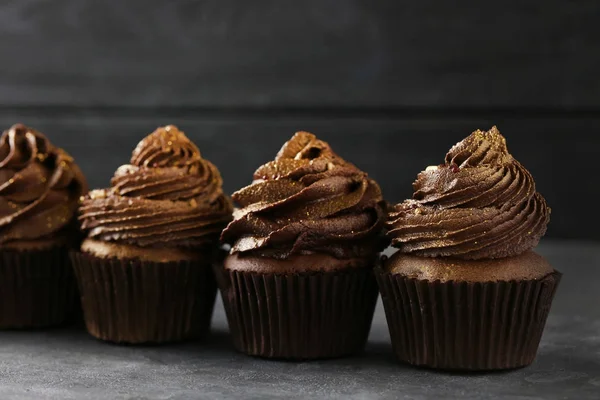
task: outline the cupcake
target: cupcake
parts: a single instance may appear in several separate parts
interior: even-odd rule
[[[76,288],[68,256],[69,248],[78,245],[79,236],[76,226],[76,216],[79,197],[87,191],[86,179],[73,160],[65,151],[52,145],[42,133],[18,123],[2,134],[0,143],[0,329],[11,329],[43,327],[61,324],[67,320],[76,303]]]
[[[209,329],[216,293],[216,283],[210,267],[217,253],[220,232],[231,219],[232,206],[230,200],[222,193],[222,179],[215,166],[202,158],[198,149],[175,125],[158,129],[140,142],[134,151],[130,163],[118,168],[111,182],[112,188],[92,191],[82,201],[79,212],[83,231],[87,234],[80,251],[71,253],[79,287],[86,325],[90,334],[99,339],[120,343],[162,343],[203,337]]]
[[[232,198],[241,208],[234,211],[234,219],[223,232],[221,240],[233,246],[222,267],[217,265],[216,272],[234,344],[237,350],[250,355],[271,358],[305,360],[338,357],[360,352],[366,343],[378,294],[373,269],[384,243],[381,232],[386,218],[380,187],[363,172],[334,153],[328,144],[305,132],[299,132],[285,144],[274,160],[262,166],[255,172],[253,183],[235,193]]]
[[[400,360],[415,365],[443,369],[482,371],[508,369],[528,366],[534,361],[553,298],[561,277],[545,259],[532,250],[546,231],[551,212],[544,199],[537,191],[531,174],[508,153],[505,139],[494,126],[489,132],[476,131],[449,151],[444,164],[428,168],[419,174],[414,186],[414,197],[390,209],[387,223],[388,235],[398,252],[384,262],[376,271],[395,353]]]

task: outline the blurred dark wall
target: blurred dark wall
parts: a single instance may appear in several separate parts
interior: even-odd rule
[[[373,175],[381,184],[390,202],[409,197],[414,176],[428,165],[441,163],[448,148],[477,128],[488,129],[496,123],[508,139],[509,149],[535,176],[539,188],[554,210],[549,236],[600,239],[600,215],[595,210],[600,188],[597,176],[600,141],[600,27],[600,6],[593,0],[575,2],[512,0],[482,6],[481,2],[329,0],[280,1],[156,1],[28,0],[0,2],[0,124],[6,127],[19,120],[41,130],[76,157],[93,186],[106,186],[115,168],[126,162],[136,142],[159,125],[175,123],[197,142],[205,157],[219,165],[229,192],[248,183],[255,168],[273,157],[281,145],[297,130],[310,130],[329,141],[336,151]]]

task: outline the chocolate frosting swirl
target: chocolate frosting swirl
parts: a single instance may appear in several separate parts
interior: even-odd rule
[[[174,125],[158,129],[140,142],[133,152],[130,164],[118,168],[111,182],[112,188],[92,191],[83,201],[80,210],[82,227],[91,239],[141,246],[170,247],[199,247],[217,242],[220,232],[231,219],[232,207],[231,202],[223,193],[221,175],[214,165],[201,157],[199,149]]]
[[[318,140],[312,133],[298,132],[283,147],[274,160],[262,166],[255,172],[253,184],[234,193],[233,198],[242,208],[234,212],[234,219],[223,232],[222,241],[232,244],[232,253],[246,253],[277,258],[285,258],[296,254],[327,253],[338,258],[369,257],[381,250],[383,244],[381,233],[385,219],[384,204],[379,186],[364,173],[335,154],[326,142]]]
[[[81,171],[70,156],[65,151],[52,145],[43,134],[22,124],[16,124],[2,134],[0,142],[0,245],[13,241],[24,240],[48,239],[70,227],[75,217],[80,196],[87,191],[87,183]]]
[[[432,257],[447,256],[469,259],[491,259],[518,255],[535,247],[545,233],[550,216],[550,210],[544,199],[536,190],[534,181],[530,173],[507,152],[506,140],[494,126],[488,132],[476,131],[449,151],[443,165],[428,168],[419,174],[413,186],[415,191],[412,199],[397,205],[390,211],[387,225],[392,243],[403,252]]]

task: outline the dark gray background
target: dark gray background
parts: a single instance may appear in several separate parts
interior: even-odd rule
[[[380,182],[388,199],[394,202],[409,197],[414,176],[428,165],[440,163],[449,147],[477,128],[488,129],[496,123],[508,139],[509,149],[532,173],[554,211],[549,237],[600,239],[600,217],[595,210],[600,191],[597,175],[600,140],[600,28],[600,6],[593,0],[575,2],[511,0],[492,4],[477,2],[408,1],[331,0],[277,1],[174,0],[168,1],[19,0],[0,3],[0,126],[7,127],[20,120],[41,130],[76,157],[93,186],[106,186],[115,168],[126,162],[136,142],[160,124],[175,123],[198,144],[205,157],[220,166],[228,193],[248,183],[255,168],[272,158],[282,143],[298,130],[310,130],[329,141],[337,152],[360,166]]]
[[[448,148],[477,128],[488,129],[495,123],[507,137],[510,150],[531,171],[554,212],[548,235],[559,238],[600,239],[599,185],[600,127],[600,6],[597,0],[566,1],[508,0],[500,2],[423,0],[419,1],[381,0],[164,0],[5,0],[0,2],[0,128],[20,121],[37,128],[74,155],[94,187],[107,186],[114,170],[127,161],[136,142],[160,125],[175,123],[197,143],[205,156],[220,167],[228,193],[250,182],[253,170],[273,157],[283,142],[298,130],[310,130],[329,141],[337,152],[363,168],[381,183],[387,198],[395,203],[411,195],[411,184],[417,173],[428,165],[441,163]],[[216,307],[213,334],[207,343],[144,348],[108,346],[73,328],[27,332],[0,332],[0,397],[17,399],[194,398],[437,398],[597,399],[600,388],[598,282],[598,243],[546,239],[538,250],[565,274],[535,364],[528,369],[496,374],[450,374],[410,368],[394,361],[382,307],[378,307],[366,354],[349,359],[310,363],[285,363],[261,361],[233,353],[221,304]]]

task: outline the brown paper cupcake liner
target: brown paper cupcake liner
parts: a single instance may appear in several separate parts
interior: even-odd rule
[[[234,344],[238,351],[254,356],[279,359],[302,360],[334,358],[361,352],[366,344],[378,295],[377,285],[371,269],[359,269],[340,272],[280,275],[249,272],[229,271],[217,267],[216,272]]]
[[[5,250],[0,252],[0,329],[14,329],[37,328],[60,325],[68,320],[76,304],[76,286],[71,267],[67,247],[57,247],[48,250],[28,251]]]
[[[563,275],[556,271],[544,279],[538,280],[481,283],[426,281],[390,274],[379,269],[375,272],[381,292],[395,355],[402,361],[415,365],[440,369],[477,371],[511,369],[530,365],[535,359],[554,295]]]
[[[143,261],[136,259],[99,258],[82,252],[71,252],[73,265],[79,287],[86,326],[90,334],[99,339],[119,343],[137,344],[150,343],[162,343],[203,338],[209,331],[217,289],[211,266],[188,261],[161,263]]]

